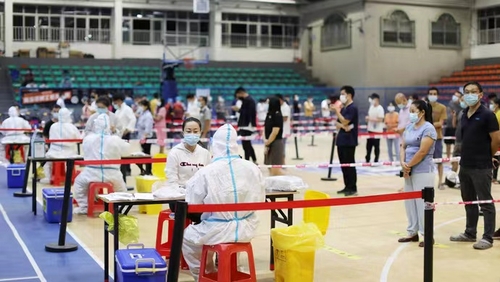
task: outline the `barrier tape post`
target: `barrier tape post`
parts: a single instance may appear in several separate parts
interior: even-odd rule
[[[422,192],[422,197],[424,200],[425,205],[424,224],[424,262],[424,282],[433,282],[433,260],[434,230],[434,192],[435,192],[433,187],[425,187]]]
[[[45,251],[50,252],[58,253],[75,251],[79,248],[77,244],[67,243],[65,241],[66,237],[67,221],[69,209],[70,201],[70,197],[72,177],[73,171],[75,164],[75,160],[71,159],[67,160],[66,168],[67,172],[66,174],[63,201],[61,214],[60,225],[59,238],[58,243],[50,243],[45,246]]]
[[[167,277],[167,281],[178,281],[181,257],[181,253],[183,242],[184,231],[187,214],[188,206],[187,202],[183,201],[176,202],[174,229],[174,233],[172,241],[172,245],[168,267]]]
[[[314,144],[314,134],[312,134],[311,137],[311,143],[307,146],[313,147],[318,146]]]
[[[296,154],[296,158],[293,158],[293,160],[302,160],[304,159],[299,157],[298,144],[297,135],[295,134],[294,138],[295,150]]]
[[[336,140],[337,133],[335,132],[334,131],[333,135],[331,151],[329,163],[328,174],[329,175],[325,178],[321,178],[322,181],[336,181],[337,179],[331,177],[332,171],[332,166],[331,166],[333,162]]]

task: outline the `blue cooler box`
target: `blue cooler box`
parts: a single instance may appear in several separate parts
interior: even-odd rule
[[[154,248],[144,248],[144,244],[129,244],[126,249],[116,251],[116,260],[118,265],[117,268],[118,281],[123,282],[166,282],[167,267],[166,262]],[[133,247],[140,247],[138,248],[131,248]]]
[[[25,169],[25,164],[9,164],[7,168],[7,178],[8,188],[23,188],[24,183]]]
[[[60,223],[63,203],[64,192],[64,188],[46,188],[42,189],[43,199],[43,207],[44,217],[48,223]],[[72,222],[72,192],[69,199],[69,208],[67,220],[68,222]]]

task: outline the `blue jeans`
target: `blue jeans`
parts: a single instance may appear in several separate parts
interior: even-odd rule
[[[389,160],[392,162],[396,161],[400,161],[400,140],[399,138],[395,138],[393,139],[386,139],[387,141],[388,152],[389,156]],[[393,151],[393,147],[396,155],[395,157],[397,158],[394,158]]]

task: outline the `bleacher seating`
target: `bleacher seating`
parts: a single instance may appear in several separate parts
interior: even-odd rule
[[[466,66],[463,71],[456,71],[449,77],[444,77],[437,83],[431,84],[431,86],[463,86],[465,82],[472,81],[477,81],[482,84],[487,85],[500,85],[500,64],[490,64],[488,65]]]

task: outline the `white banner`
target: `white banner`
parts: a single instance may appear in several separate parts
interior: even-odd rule
[[[210,4],[209,0],[193,0],[193,9],[194,13],[209,13],[210,11]]]

